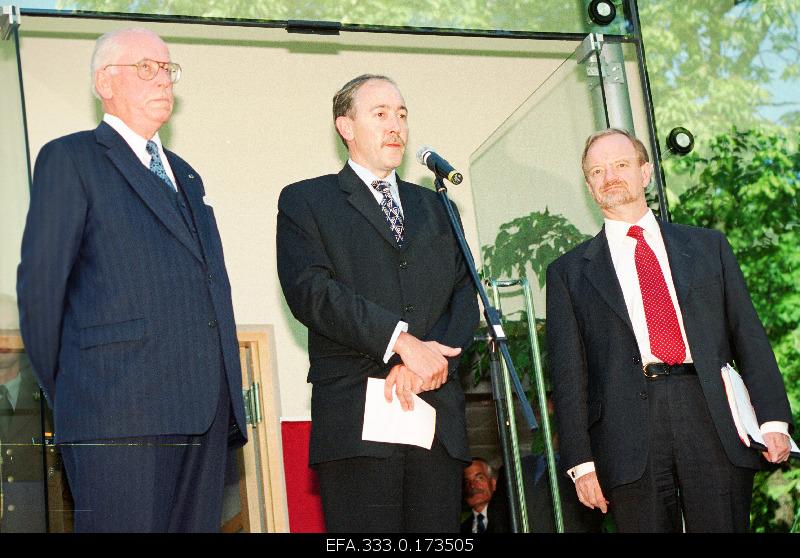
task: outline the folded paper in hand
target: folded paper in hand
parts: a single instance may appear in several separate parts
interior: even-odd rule
[[[749,393],[740,375],[730,364],[726,364],[721,370],[722,377],[729,405],[738,434],[742,442],[748,447],[760,450],[766,450],[765,441],[761,433],[758,421],[753,407],[750,400]],[[790,450],[792,457],[800,458],[800,450],[795,442],[790,438],[791,448]]]
[[[435,432],[436,410],[429,404],[414,394],[414,408],[410,411],[404,411],[395,392],[391,403],[386,401],[384,394],[385,379],[368,378],[362,435],[362,440],[416,445],[427,449],[431,448]]]

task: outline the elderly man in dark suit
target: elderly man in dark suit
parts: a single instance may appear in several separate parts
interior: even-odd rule
[[[92,61],[94,89],[104,108],[103,122],[95,129],[66,136],[46,144],[38,155],[18,274],[18,295],[22,336],[35,372],[54,413],[56,441],[60,445],[75,503],[76,531],[218,531],[228,445],[244,443],[246,429],[241,396],[241,376],[229,281],[213,210],[203,202],[204,188],[199,174],[182,159],[163,148],[157,131],[172,115],[174,85],[182,69],[171,61],[167,46],[156,34],[143,29],[124,29],[98,38]]]
[[[739,267],[725,236],[717,231],[667,223],[656,219],[646,204],[644,192],[653,171],[644,144],[626,131],[609,128],[587,139],[582,164],[587,186],[605,216],[605,226],[596,237],[580,245],[551,264],[547,273],[547,334],[556,416],[560,433],[561,464],[574,481],[579,500],[588,507],[612,511],[619,531],[673,532],[678,531],[738,532],[748,529],[753,477],[761,456],[739,440],[727,401],[720,370],[727,363],[736,364],[747,386],[768,447],[763,456],[775,463],[788,459],[791,414],[785,389],[769,342],[751,302]]]
[[[510,531],[507,503],[493,496],[500,493],[498,489],[498,476],[495,470],[484,458],[474,457],[471,464],[463,470],[464,494],[464,501],[470,509],[470,513],[461,524],[460,529],[461,534],[478,533],[501,533]]]
[[[469,344],[478,321],[477,298],[445,213],[434,192],[400,180],[395,171],[401,163],[408,137],[407,108],[396,84],[384,76],[361,75],[347,83],[334,97],[333,109],[336,128],[349,152],[349,160],[340,172],[287,186],[280,195],[277,232],[278,272],[285,297],[293,315],[309,329],[310,380],[312,384],[310,462],[318,472],[326,524],[328,531],[459,531],[461,472],[470,459],[465,426],[464,397],[458,381],[452,381],[461,349]],[[436,409],[435,437],[431,448],[362,440],[367,378],[386,378],[385,394],[390,400],[396,394],[405,409],[413,406],[412,394],[418,394]]]

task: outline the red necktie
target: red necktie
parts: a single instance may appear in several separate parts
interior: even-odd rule
[[[683,341],[675,308],[673,304],[660,266],[655,254],[644,238],[642,228],[635,225],[631,227],[626,235],[637,240],[634,257],[644,308],[650,343],[650,350],[652,354],[666,363],[671,365],[683,363],[686,355],[686,349]]]

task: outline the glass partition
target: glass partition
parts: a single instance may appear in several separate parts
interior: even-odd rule
[[[18,13],[10,8],[3,8],[0,17],[0,96],[3,100],[0,131],[0,236],[3,240],[0,252],[0,533],[25,532],[43,532],[47,531],[44,436],[44,406],[40,391],[19,337],[19,321],[16,300],[15,278],[29,189],[29,169],[19,66]]]
[[[188,16],[286,23],[299,21],[336,22],[346,25],[395,26],[423,29],[495,30],[560,33],[589,33],[593,24],[586,11],[591,0],[555,0],[544,2],[537,0],[499,1],[459,0],[409,0],[401,3],[382,0],[361,0],[357,2],[342,2],[338,0],[318,0],[314,2],[297,2],[293,0],[235,0],[227,2],[206,0],[21,0],[20,5],[25,8],[123,14],[136,14],[164,16]],[[617,0],[614,19],[604,27],[606,33],[623,34],[629,28],[621,1]]]

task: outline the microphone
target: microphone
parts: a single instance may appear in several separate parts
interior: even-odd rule
[[[421,146],[417,152],[417,159],[419,163],[427,167],[438,177],[449,181],[456,186],[463,181],[463,175],[454,169],[452,165],[439,155],[429,146]]]

